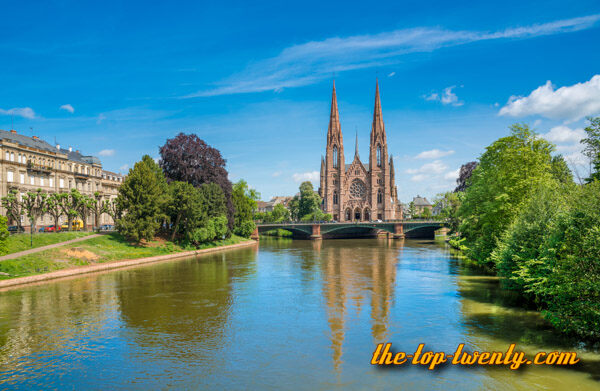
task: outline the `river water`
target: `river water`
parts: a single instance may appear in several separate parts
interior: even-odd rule
[[[351,389],[539,389],[600,390],[600,353],[557,336],[536,311],[523,310],[514,296],[499,289],[497,279],[468,270],[447,246],[432,241],[375,239],[304,241],[266,239],[257,246],[194,258],[87,276],[0,292],[0,389],[190,389],[239,390],[289,389],[310,390]],[[575,350],[583,362],[574,368],[528,366],[516,372],[505,368],[445,366],[432,371],[409,365],[384,369],[369,365],[375,347],[378,342],[392,342],[395,351],[413,352],[421,342],[430,350],[452,353],[460,342],[469,350],[505,351],[511,342],[531,357],[538,351]]]

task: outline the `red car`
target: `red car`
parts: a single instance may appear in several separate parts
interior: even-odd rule
[[[54,232],[58,230],[59,231],[61,230],[60,225],[57,229],[55,225],[51,225],[49,226],[42,227],[38,230],[41,232]]]

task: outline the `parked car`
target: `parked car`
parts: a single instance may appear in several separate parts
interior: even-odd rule
[[[82,229],[83,227],[83,221],[81,220],[75,220],[72,222],[72,226],[71,230],[74,231],[78,231]],[[68,230],[69,228],[68,223],[63,223],[60,228],[64,230]]]
[[[15,225],[11,225],[13,226],[8,226],[8,231],[11,233],[24,232],[24,228],[23,227],[19,227]]]
[[[50,225],[48,226],[40,227],[39,232],[55,232],[58,230],[59,232],[61,229],[60,225],[57,230],[57,228],[55,225]]]
[[[110,231],[114,230],[114,226],[109,224],[105,224],[101,226],[100,225],[100,230],[103,231]]]

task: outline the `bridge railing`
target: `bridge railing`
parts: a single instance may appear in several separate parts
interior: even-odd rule
[[[449,221],[446,219],[433,220],[431,219],[394,219],[396,220],[375,221],[351,221],[347,222],[319,221],[286,221],[269,223],[265,222],[256,222],[256,226],[275,226],[298,225],[330,225],[343,224],[348,225],[371,224],[379,224],[402,223],[438,223],[443,224]]]

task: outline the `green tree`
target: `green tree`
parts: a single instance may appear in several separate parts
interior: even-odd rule
[[[562,155],[557,155],[552,158],[551,165],[552,174],[555,179],[559,182],[563,184],[573,184],[573,175],[565,160]]]
[[[321,199],[319,195],[315,192],[312,183],[309,181],[304,181],[300,186],[300,195],[298,209],[298,215],[301,220],[307,215],[318,216],[318,212],[321,211]]]
[[[33,192],[28,192],[22,196],[22,202],[23,208],[29,220],[30,224],[30,230],[31,232],[35,231],[38,219],[43,216],[46,211],[47,206],[46,201],[48,194],[42,191],[41,189],[37,189],[37,191]]]
[[[18,228],[18,231],[21,231],[22,226],[21,221],[21,217],[24,213],[21,201],[19,199],[18,191],[15,189],[10,189],[6,197],[2,197],[1,202],[6,211],[6,216],[16,224]]]
[[[498,239],[510,224],[533,192],[542,183],[552,180],[552,157],[553,145],[538,136],[526,125],[514,124],[511,128],[510,136],[499,139],[489,146],[481,157],[480,162],[470,178],[470,186],[466,189],[464,199],[459,210],[459,218],[461,218],[460,232],[466,240],[469,256],[481,264],[486,264],[490,262],[489,256],[496,246]]]
[[[95,229],[99,229],[100,225],[100,219],[102,214],[105,213],[104,205],[102,200],[102,196],[99,192],[95,192],[93,196],[89,198],[89,205],[91,213],[94,218],[94,223]]]
[[[190,184],[185,182],[175,181],[169,184],[170,194],[171,192],[170,203],[167,210],[172,224],[171,229],[171,240],[175,239],[176,235],[181,235],[185,237],[189,237],[190,233],[194,229],[208,218],[207,212],[203,206],[203,198],[199,190]]]
[[[458,210],[461,203],[461,198],[464,192],[448,192],[438,195],[437,199],[433,204],[442,208],[441,209],[439,217],[445,220],[449,223],[451,232],[457,232],[460,222],[458,215]]]
[[[81,209],[82,195],[77,189],[73,188],[69,193],[63,193],[60,199],[61,202],[60,207],[62,210],[62,214],[67,217],[67,225],[69,230],[73,229],[72,228],[72,221],[78,217]]]
[[[120,209],[125,213],[116,223],[117,229],[125,236],[136,241],[153,239],[166,217],[165,208],[168,197],[165,191],[166,188],[164,174],[161,178],[161,172],[156,169],[156,164],[153,159],[146,155],[138,162],[133,167],[119,189],[118,201]]]
[[[228,211],[226,196],[221,187],[215,183],[206,183],[201,185],[198,189],[201,195],[202,199],[203,210],[208,218],[216,217],[222,215],[227,215]]]
[[[232,199],[235,208],[234,219],[234,228],[240,227],[241,223],[252,219],[253,214],[257,211],[257,201],[261,195],[254,189],[251,189],[244,180],[240,180],[233,185]]]
[[[280,204],[276,204],[273,209],[271,213],[271,217],[270,221],[275,222],[277,222],[286,221],[290,219],[290,213],[289,211],[284,205]]]
[[[585,180],[589,183],[595,180],[600,180],[600,117],[588,117],[589,125],[584,130],[586,133],[587,137],[582,139],[581,143],[585,145],[583,153],[588,157],[590,164],[590,177]]]
[[[298,196],[294,196],[288,205],[290,213],[290,216],[293,221],[297,221],[300,217],[299,212],[300,214],[300,197]]]
[[[55,228],[55,232],[58,233],[59,231],[59,222],[60,218],[63,214],[63,210],[62,206],[65,195],[64,193],[50,193],[47,199],[47,213],[53,217]]]

